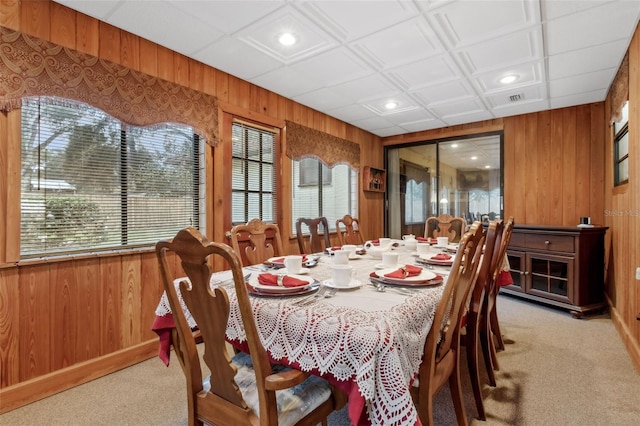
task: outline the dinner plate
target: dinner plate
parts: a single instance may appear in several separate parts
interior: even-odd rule
[[[352,280],[349,284],[348,286],[338,286],[333,283],[333,280],[330,279],[322,281],[322,285],[331,288],[341,290],[345,290],[357,288],[362,286],[362,282],[359,280]]]
[[[393,278],[385,277],[385,274],[391,273],[397,270],[399,268],[389,268],[376,271],[375,270],[375,274],[386,282],[398,284],[405,284],[409,285],[413,284],[424,283],[434,279],[436,276],[436,274],[430,271],[423,269],[419,275],[403,278]]]
[[[428,254],[430,255],[422,255],[418,257],[424,262],[430,264],[439,265],[450,266],[452,265],[454,261],[454,257],[453,256],[449,259],[445,260],[433,259],[434,255]]]
[[[281,268],[275,271],[273,271],[274,274],[283,275],[289,275],[293,276],[298,275],[304,275],[309,273],[311,269],[303,267],[295,274],[290,274],[287,270],[287,268]]]
[[[296,296],[308,294],[318,290],[320,286],[318,283],[307,286],[299,287],[292,288],[298,291],[286,292],[272,292],[259,290],[253,287],[251,284],[247,283],[246,287],[250,295],[265,297],[277,297]]]
[[[314,281],[314,279],[308,276],[297,275],[289,274],[288,276],[301,280],[305,281],[309,284],[295,287],[284,287],[272,285],[264,285],[259,283],[257,277],[250,280],[249,285],[253,287],[257,291],[264,293],[282,294],[295,293],[308,288]]]

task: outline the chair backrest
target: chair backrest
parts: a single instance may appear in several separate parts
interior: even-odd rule
[[[495,249],[496,251],[494,258],[496,262],[492,262],[490,273],[491,283],[490,281],[490,286],[487,290],[489,299],[488,303],[489,305],[489,309],[492,309],[496,299],[499,289],[496,283],[497,278],[502,269],[502,266],[505,260],[507,249],[510,243],[512,233],[514,224],[514,217],[510,217],[504,225],[504,228],[502,233],[502,237]]]
[[[329,229],[328,222],[326,217],[319,217],[317,218],[298,218],[296,222],[296,231],[299,250],[301,254],[307,254],[323,252],[326,248],[330,247]],[[303,227],[304,224],[306,226],[309,236],[307,244]],[[322,229],[322,237],[320,234],[320,226]]]
[[[244,400],[234,380],[237,369],[231,362],[225,343],[225,336],[230,307],[226,289],[218,287],[211,291],[211,257],[218,256],[225,260],[232,272],[235,288],[252,360],[259,394],[267,396],[260,401],[260,415],[276,421],[268,424],[277,424],[277,410],[275,402],[275,392],[266,392],[263,379],[271,373],[271,366],[266,352],[260,340],[242,275],[242,266],[238,254],[225,244],[210,242],[194,228],[188,228],[180,231],[173,239],[160,241],[155,245],[164,286],[176,325],[176,331],[173,335],[173,345],[186,377],[189,412],[189,424],[193,424],[197,418],[212,423],[228,423],[231,418],[238,424],[257,424],[257,418]],[[179,283],[179,290],[186,306],[198,325],[206,349],[201,362],[194,338],[182,309],[166,255],[169,250],[176,253],[190,282],[184,280]],[[208,391],[203,384],[202,360],[211,372]]]
[[[362,245],[366,241],[361,231],[359,220],[347,214],[343,218],[336,220],[336,228],[340,245],[349,244]]]
[[[498,261],[500,245],[503,237],[504,225],[503,220],[499,220],[490,222],[487,228],[485,242],[485,247],[476,282],[473,288],[469,308],[469,318],[468,323],[474,322],[480,313],[483,303],[486,303],[485,298],[492,289],[492,282],[494,279],[494,270]]]
[[[433,397],[442,386],[446,382],[454,375],[458,376],[459,382],[459,351],[461,322],[467,306],[470,291],[478,276],[480,259],[482,255],[482,248],[485,238],[485,232],[480,222],[474,222],[469,231],[463,235],[441,298],[437,306],[433,322],[426,339],[423,357],[419,370],[419,384],[416,399],[419,416],[423,424],[433,424]],[[460,393],[451,389],[459,424],[466,424],[466,419]]]
[[[441,215],[428,218],[425,223],[425,232],[424,237],[427,238],[448,237],[450,242],[455,243],[459,242],[466,229],[466,222],[464,218],[460,217],[455,217],[448,214],[441,214]]]
[[[262,263],[272,257],[285,255],[278,225],[273,223],[267,223],[258,218],[254,218],[246,224],[234,226],[227,235],[231,242],[231,246],[240,256],[244,266]]]

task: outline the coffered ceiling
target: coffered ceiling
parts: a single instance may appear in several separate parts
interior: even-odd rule
[[[640,0],[306,0],[237,0],[233,1],[203,0],[57,0],[57,2],[157,43],[194,59],[380,136],[388,136],[501,117],[600,101],[604,99],[639,21]],[[285,31],[292,33],[299,42],[289,47],[278,44],[278,38]],[[508,86],[498,81],[506,75],[515,75],[517,80]],[[398,106],[391,111],[384,107],[393,100]]]

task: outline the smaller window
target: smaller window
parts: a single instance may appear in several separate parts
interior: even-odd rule
[[[332,181],[332,174],[329,168],[316,159],[310,158],[305,158],[300,160],[299,181],[299,186],[317,186],[319,182],[320,168],[322,175],[322,185],[331,185]]]
[[[614,185],[617,186],[628,183],[629,177],[629,156],[628,133],[628,100],[622,110],[622,117],[620,121],[613,123],[614,141],[613,160],[614,158]]]

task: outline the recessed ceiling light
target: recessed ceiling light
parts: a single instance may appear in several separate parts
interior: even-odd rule
[[[284,33],[279,37],[279,41],[282,45],[289,46],[295,44],[297,40],[296,39],[291,33]]]
[[[458,144],[452,144],[451,147],[453,148],[457,148],[458,146]]]
[[[492,167],[489,165],[485,165],[485,169],[489,169]]]
[[[473,156],[472,155],[471,160],[476,160],[479,158],[477,156]]]
[[[503,84],[508,84],[512,83],[517,80],[518,76],[516,75],[508,75],[501,78],[500,81]]]
[[[389,110],[394,109],[398,106],[398,103],[394,101],[390,101],[385,104],[385,108]]]

